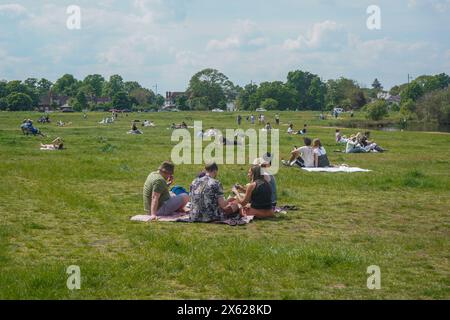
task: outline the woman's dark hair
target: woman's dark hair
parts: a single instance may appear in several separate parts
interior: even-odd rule
[[[206,172],[212,173],[210,172],[218,171],[219,169],[217,164],[215,163],[209,163],[211,164],[207,164],[205,167]]]
[[[252,181],[255,182],[259,180],[261,180],[265,181],[264,178],[263,173],[262,175],[262,170],[261,166],[257,165],[253,165],[251,168],[252,176]]]

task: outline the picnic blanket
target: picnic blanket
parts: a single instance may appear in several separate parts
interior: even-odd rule
[[[174,222],[183,223],[195,223],[190,220],[190,214],[179,214],[175,215],[166,217],[158,217],[158,222],[167,222],[176,223]],[[234,226],[245,225],[250,223],[254,220],[254,216],[249,216],[236,219],[236,218],[219,221],[211,222],[217,224],[225,224],[230,226]],[[150,215],[138,215],[131,218],[131,221],[138,222],[150,222]]]
[[[301,168],[304,170],[310,172],[320,172],[335,173],[342,172],[346,173],[363,172],[371,172],[371,170],[368,170],[355,167],[340,166],[338,167],[318,168]]]

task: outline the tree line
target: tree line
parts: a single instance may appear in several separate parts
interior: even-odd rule
[[[364,110],[371,119],[380,120],[390,111],[399,111],[407,117],[442,123],[450,123],[450,106],[449,91],[450,77],[444,73],[436,75],[422,75],[411,82],[393,86],[388,93],[399,100],[380,98],[380,93],[387,93],[378,79],[375,79],[370,88],[363,87],[357,81],[343,77],[324,81],[317,75],[306,71],[296,70],[288,73],[285,81],[268,81],[257,84],[252,82],[242,87],[234,84],[227,76],[215,69],[208,68],[200,71],[192,76],[185,93],[177,94],[174,103],[177,108],[182,110],[203,111],[219,108],[226,109],[229,103],[233,103],[239,110],[250,111],[262,108],[269,110],[305,110],[326,111],[339,107],[349,110]],[[107,81],[103,76],[96,74],[87,76],[82,80],[78,80],[72,75],[66,74],[53,83],[46,79],[29,78],[24,81],[0,81],[0,110],[8,110],[15,111],[35,109],[43,97],[54,96],[64,96],[69,98],[69,104],[76,110],[102,110],[113,108],[135,110],[161,109],[165,102],[165,98],[133,81],[124,81],[120,75],[113,75]]]
[[[32,110],[38,107],[42,99],[48,99],[52,98],[56,101],[63,97],[67,98],[69,105],[77,111],[88,110],[103,110],[112,108],[129,109],[157,109],[164,105],[165,100],[163,96],[155,94],[153,91],[143,87],[138,82],[132,81],[124,81],[120,75],[113,75],[107,81],[103,76],[96,74],[87,76],[82,80],[77,80],[73,75],[65,74],[54,83],[44,78],[39,80],[35,78],[29,78],[24,81],[17,80],[9,81],[0,81],[0,110],[21,111]],[[53,107],[58,107],[57,103],[53,102]]]

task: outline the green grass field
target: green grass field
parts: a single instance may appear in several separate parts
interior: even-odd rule
[[[368,154],[350,155],[335,153],[334,130],[321,123],[314,113],[281,113],[281,122],[293,121],[299,129],[305,121],[311,125],[309,137],[321,137],[332,162],[374,170],[370,173],[346,174],[309,174],[297,169],[282,168],[277,176],[279,204],[296,204],[301,210],[273,220],[257,221],[245,227],[194,224],[132,223],[129,216],[143,213],[142,188],[147,175],[163,161],[169,159],[174,143],[170,142],[171,131],[166,129],[172,122],[204,120],[204,127],[235,128],[235,114],[191,113],[165,113],[133,114],[109,126],[96,124],[107,114],[90,114],[86,121],[81,114],[51,114],[52,124],[38,125],[38,113],[2,113],[0,120],[0,299],[450,299],[450,134],[414,132],[372,132],[373,139],[390,151],[384,154]],[[219,177],[227,190],[237,182],[245,183],[247,166],[221,166]],[[185,165],[177,167],[175,183],[187,187],[202,166]],[[71,291],[66,288],[66,268],[71,265],[80,265],[82,279],[81,290]],[[24,136],[18,127],[25,117],[31,117],[48,138]],[[367,289],[367,268],[370,264],[381,267],[381,291]],[[131,119],[156,121],[157,128],[145,128],[142,136],[126,135]],[[294,145],[301,145],[301,136],[290,137],[282,125],[280,150],[285,156]],[[51,142],[57,136],[63,137],[67,150],[54,152],[39,151],[39,142]],[[59,120],[74,122],[70,127],[58,128],[55,122]],[[347,135],[356,129],[343,129]]]

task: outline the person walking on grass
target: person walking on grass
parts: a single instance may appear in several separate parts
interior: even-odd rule
[[[170,216],[175,214],[179,211],[183,210],[186,205],[189,201],[189,197],[187,194],[183,194],[176,196],[171,196],[169,189],[174,180],[173,174],[174,176],[175,167],[173,163],[169,162],[163,162],[157,171],[150,173],[144,185],[143,194],[144,210],[151,216],[151,220],[157,220],[157,216]]]

